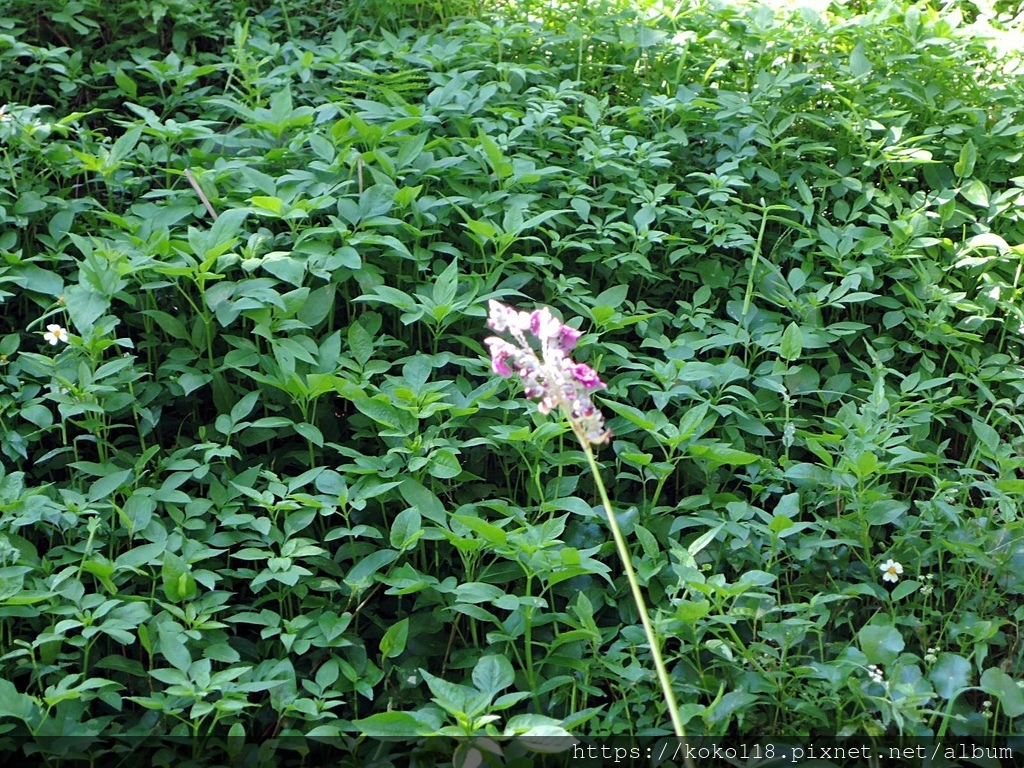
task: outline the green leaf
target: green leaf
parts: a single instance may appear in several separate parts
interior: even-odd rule
[[[404,618],[396,623],[391,625],[385,633],[380,642],[380,647],[381,653],[384,658],[395,658],[399,656],[404,652],[408,638],[409,626],[409,618]]]
[[[170,552],[165,552],[161,573],[164,593],[169,601],[174,603],[187,602],[196,596],[198,589],[195,579],[192,575],[190,566],[180,557]]]
[[[296,258],[289,252],[276,252],[268,254],[262,259],[260,266],[265,270],[276,277],[294,286],[298,287],[302,285],[306,269],[305,263]]]
[[[354,720],[352,724],[361,736],[372,738],[395,737],[409,737],[425,735],[429,734],[433,729],[409,713],[396,711],[378,713],[364,719]]]
[[[791,322],[787,327],[783,334],[780,349],[780,356],[787,361],[792,361],[796,360],[801,356],[803,347],[803,337],[801,329],[795,322]]]
[[[892,591],[890,595],[891,600],[895,602],[917,592],[921,585],[919,581],[910,580],[900,582]]]
[[[324,443],[324,437],[320,429],[313,425],[306,423],[295,423],[292,428],[302,437],[317,447],[323,447]]]
[[[486,134],[481,126],[479,130],[478,137],[483,148],[489,164],[498,179],[504,179],[510,176],[513,171],[512,165],[503,155],[496,142]]]
[[[230,414],[230,423],[237,424],[250,414],[255,407],[260,395],[258,390],[247,394],[232,407]]]
[[[438,277],[433,286],[432,293],[433,302],[437,305],[451,305],[455,299],[458,291],[459,277],[458,260],[454,260]]]
[[[897,628],[891,626],[877,625],[869,625],[861,628],[858,634],[858,642],[869,663],[883,665],[893,664],[905,647],[904,640]]]
[[[988,450],[984,454],[990,457],[994,457],[997,455],[1000,439],[998,432],[986,423],[976,420],[972,420],[972,426],[973,432],[983,447]]]
[[[452,450],[445,448],[440,448],[431,452],[427,466],[427,470],[430,475],[438,479],[451,479],[459,476],[463,470],[461,465],[456,455]]]
[[[27,694],[18,691],[12,682],[6,679],[0,678],[0,717],[13,717],[34,726],[38,712],[38,708],[33,698]]]
[[[849,68],[852,75],[857,78],[867,75],[873,70],[873,66],[866,56],[863,43],[858,43],[851,52],[849,59]]]
[[[21,410],[20,414],[23,418],[41,429],[45,429],[53,424],[53,413],[46,406],[36,403],[25,407]]]
[[[644,413],[630,405],[609,400],[604,403],[603,406],[614,412],[646,431],[652,431],[656,428],[657,424],[645,415]]]
[[[709,600],[694,601],[684,600],[679,603],[676,607],[674,618],[685,623],[692,623],[706,616],[710,613],[711,607]]]
[[[418,538],[423,535],[422,528],[422,517],[419,510],[415,507],[411,507],[399,513],[393,521],[390,532],[390,544],[395,549],[401,551],[407,548]]]
[[[88,493],[88,499],[91,501],[96,501],[107,498],[117,490],[127,483],[128,480],[133,477],[134,473],[130,468],[122,471],[112,473],[102,477],[90,486]]]
[[[183,672],[187,671],[192,663],[184,635],[179,632],[167,631],[161,627],[159,632],[158,649],[168,662],[176,669]]]
[[[989,668],[981,675],[980,686],[982,690],[998,699],[1005,715],[1011,719],[1024,715],[1024,689],[1018,686],[1014,679],[998,668]]]
[[[691,455],[697,458],[707,458],[714,468],[725,464],[734,465],[744,465],[752,463],[758,460],[758,456],[749,452],[741,451],[720,443],[700,444],[691,445],[688,449]]]
[[[958,162],[955,163],[953,167],[954,172],[958,178],[963,178],[971,175],[974,169],[977,157],[977,151],[973,141],[969,138],[962,148],[960,154]]]
[[[489,543],[497,545],[504,545],[507,540],[507,535],[504,530],[490,523],[479,518],[467,515],[460,515],[456,514],[451,516],[471,530],[477,533]]]
[[[414,507],[426,518],[443,527],[447,527],[447,517],[444,505],[435,494],[416,480],[410,477],[406,477],[399,486],[399,491],[407,503]]]
[[[360,322],[357,320],[350,325],[347,333],[347,337],[349,348],[353,356],[361,367],[366,365],[373,355],[374,351],[374,338]]]
[[[944,699],[950,700],[970,685],[972,666],[966,658],[952,653],[941,653],[927,675],[938,695]]]
[[[377,571],[394,561],[399,553],[389,549],[382,549],[373,552],[359,561],[349,572],[344,580],[346,584],[350,585],[354,591],[361,591],[369,587]]]
[[[491,655],[485,655],[479,659],[472,673],[472,681],[478,690],[493,696],[514,683],[515,677],[514,669],[508,659],[503,656]]]
[[[381,302],[405,311],[410,310],[417,306],[415,301],[412,296],[402,291],[387,285],[378,285],[373,288],[373,295],[362,295],[356,298],[356,301]]]
[[[988,208],[989,204],[989,191],[985,184],[979,179],[975,178],[966,187],[962,187],[960,191],[965,200],[974,205],[984,208]]]
[[[95,323],[110,307],[110,299],[89,288],[78,285],[67,286],[65,294],[66,300],[66,307],[71,323],[81,336],[88,335]]]
[[[723,528],[725,524],[721,524],[707,531],[692,542],[687,548],[687,553],[694,557],[712,542]]]
[[[628,294],[628,285],[617,285],[602,291],[593,301],[595,307],[600,307],[605,306],[616,310],[625,300]]]
[[[419,672],[427,684],[437,704],[452,713],[467,714],[467,694],[472,692],[475,696],[477,692],[434,676],[420,668]]]

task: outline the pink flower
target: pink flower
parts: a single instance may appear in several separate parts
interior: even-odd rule
[[[582,336],[582,332],[567,325],[562,325],[559,331],[559,344],[562,350],[566,351],[570,351],[574,349],[578,340]]]
[[[488,346],[491,352],[492,368],[494,372],[503,377],[508,377],[512,375],[512,370],[508,365],[506,361],[516,353],[516,348],[504,340],[497,337],[490,337],[484,341]]]
[[[589,366],[585,364],[573,364],[571,372],[574,378],[587,389],[605,388],[606,386],[599,378],[597,373]]]
[[[485,340],[491,354],[492,370],[505,378],[515,372],[522,382],[526,397],[538,401],[538,411],[544,415],[560,408],[570,419],[576,433],[591,443],[600,444],[610,441],[611,432],[605,428],[603,416],[590,399],[588,391],[607,387],[590,365],[575,363],[565,354],[575,348],[582,332],[559,321],[546,306],[532,312],[521,312],[491,299],[487,326],[498,332],[506,331],[515,339],[516,345],[498,337],[490,337]],[[527,333],[540,343],[540,355],[527,338]]]

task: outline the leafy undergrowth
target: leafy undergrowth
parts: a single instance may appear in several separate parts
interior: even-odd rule
[[[40,748],[56,757],[134,749],[141,735],[179,737],[198,764],[284,762],[318,744],[334,745],[342,765],[451,763],[456,743],[422,736],[491,734],[511,765],[552,735],[643,737],[671,732],[648,648],[581,452],[567,429],[490,372],[483,341],[487,299],[553,309],[584,332],[578,352],[610,385],[598,397],[616,437],[597,455],[656,621],[688,733],[749,742],[849,736],[882,742],[932,737],[1019,748],[1024,722],[1023,414],[1024,104],[1020,61],[995,56],[976,32],[1020,23],[953,3],[869,3],[814,13],[696,2],[662,14],[608,4],[356,3],[11,0],[0,20],[0,216],[0,749]]]

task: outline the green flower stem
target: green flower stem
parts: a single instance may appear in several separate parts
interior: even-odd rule
[[[617,521],[590,444],[586,437],[578,432],[574,423],[570,421],[583,448],[605,509],[614,540],[637,608],[649,643],[656,673],[660,683],[676,736],[681,741],[686,738],[678,707],[669,676],[660,651],[660,644],[655,634],[636,575],[631,563],[631,558],[625,539]],[[687,768],[695,768],[693,760],[687,756],[685,762]]]

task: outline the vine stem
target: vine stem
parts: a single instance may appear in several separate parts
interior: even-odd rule
[[[676,737],[682,742],[686,739],[685,730],[679,713],[679,709],[667,670],[662,657],[659,643],[649,616],[644,597],[631,562],[630,554],[623,534],[615,516],[592,449],[589,441],[577,428],[570,417],[570,423],[583,448],[605,509],[611,531],[638,611],[648,640],[656,673],[660,683]],[[684,754],[684,762],[687,768],[696,768],[693,759]]]

